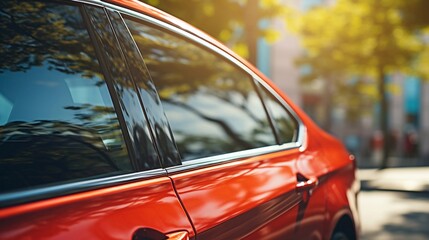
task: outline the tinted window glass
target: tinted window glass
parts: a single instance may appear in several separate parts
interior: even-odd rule
[[[2,1],[0,17],[0,110],[0,192],[97,176],[101,176],[130,171],[131,166],[117,118],[112,102],[86,29],[78,7],[44,3],[35,1]]]
[[[276,129],[277,133],[280,143],[288,143],[296,141],[297,137],[298,129],[298,125],[296,121],[289,112],[280,101],[264,87],[260,86],[260,89],[262,89],[262,94],[266,105],[271,115],[274,122],[274,126]]]
[[[252,80],[246,73],[221,57],[201,47],[167,32],[126,19],[126,21],[140,49],[159,94],[165,111],[170,123],[178,148],[183,160],[187,160],[275,144],[275,139],[262,104],[254,88]]]

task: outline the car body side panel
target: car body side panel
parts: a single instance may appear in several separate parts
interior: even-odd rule
[[[295,191],[296,181],[296,173],[294,169],[295,160],[301,154],[298,149],[275,153],[244,159],[200,169],[177,173],[169,173],[185,208],[189,214],[195,227],[199,239],[234,239],[246,237],[250,239],[261,239],[268,233],[273,235],[272,239],[277,238],[292,237],[295,226],[295,222],[298,210],[297,205],[302,196]],[[170,172],[174,170],[169,168]]]
[[[325,221],[323,235],[323,239],[330,239],[338,221],[345,216],[349,217],[354,222],[355,232],[359,233],[359,218],[357,210],[357,204],[356,199],[360,189],[360,185],[356,175],[356,165],[354,157],[350,155],[340,141],[321,130],[317,126],[308,128],[308,135],[313,141],[313,145],[317,146],[319,157],[313,161],[302,158],[297,162],[297,169],[304,174],[312,175],[318,173],[319,185],[323,192],[325,201],[325,210],[324,214]],[[311,126],[312,122],[306,125]],[[309,216],[304,216],[305,220]]]
[[[328,227],[330,235],[333,231],[340,218],[347,215],[354,222],[354,231],[358,236],[360,229],[360,223],[357,202],[357,197],[360,190],[360,183],[356,175],[356,163],[354,157],[348,153],[340,142],[336,140],[332,140],[332,137],[328,136],[332,141],[325,141],[331,143],[328,145],[323,145],[324,154],[326,155],[326,160],[329,166],[329,173],[326,179],[326,199],[327,217],[330,224]]]
[[[108,188],[79,193],[16,206],[0,210],[0,239],[89,239],[131,239],[134,232],[140,228],[151,228],[164,233],[182,230],[189,231],[190,237],[194,235],[192,227],[180,203],[177,198],[169,178],[165,177],[154,179],[146,180]]]

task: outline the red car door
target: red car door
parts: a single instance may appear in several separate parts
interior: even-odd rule
[[[0,239],[9,239],[161,239],[166,236],[180,236],[184,239],[194,235],[192,227],[175,193],[169,178],[160,176],[155,178],[150,174],[141,174],[140,178],[135,182],[64,196],[51,198],[14,206],[8,206],[0,210]]]
[[[294,169],[294,161],[300,153],[293,150],[286,154],[281,152],[253,157],[242,158],[232,162],[196,169],[186,166],[191,169],[170,169],[170,175],[174,181],[175,186],[182,201],[193,222],[198,236],[202,239],[237,239],[241,238],[254,239],[278,239],[293,238],[298,214],[298,207],[301,197],[296,191],[296,173]]]

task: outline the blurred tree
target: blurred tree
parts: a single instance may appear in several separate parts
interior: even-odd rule
[[[415,64],[417,54],[423,49],[423,43],[416,37],[416,33],[409,30],[418,28],[423,20],[414,18],[406,9],[412,10],[416,8],[415,4],[423,4],[424,1],[414,0],[408,1],[392,0],[381,0],[377,1],[369,0],[338,0],[334,5],[326,7],[316,7],[302,14],[292,10],[288,10],[287,19],[288,27],[302,38],[302,43],[307,51],[304,56],[296,62],[301,65],[309,65],[313,71],[305,77],[307,81],[320,77],[326,80],[327,92],[326,98],[332,99],[326,103],[327,112],[331,112],[333,92],[333,88],[340,88],[344,86],[344,82],[354,76],[366,76],[375,80],[378,93],[376,97],[380,105],[380,126],[385,140],[383,150],[382,169],[388,165],[387,161],[389,146],[387,142],[389,138],[387,116],[388,118],[388,101],[386,96],[387,84],[385,80],[388,75],[397,72],[412,74],[420,73]],[[363,94],[367,93],[367,87],[362,87]],[[336,92],[336,95],[340,96],[346,92]],[[428,18],[425,14],[421,15]]]
[[[273,29],[260,27],[260,21],[263,20],[283,16],[284,8],[279,0],[191,0],[184,2],[176,0],[140,0],[143,2],[150,4],[183,20],[193,25],[231,47],[236,52],[240,55],[246,58],[252,63],[256,65],[257,53],[257,41],[259,37],[263,37],[269,42],[276,40],[279,34]]]
[[[429,7],[429,1],[425,0],[410,0],[404,1],[396,0],[400,6],[404,24],[407,28],[413,31],[418,31],[425,28],[429,26],[429,14],[427,14],[427,10]]]

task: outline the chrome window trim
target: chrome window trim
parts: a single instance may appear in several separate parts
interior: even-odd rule
[[[242,158],[246,158],[290,149],[301,148],[304,144],[306,133],[306,128],[302,121],[286,102],[279,94],[275,91],[258,75],[244,64],[234,57],[216,46],[197,36],[178,27],[162,21],[148,15],[130,9],[104,2],[103,3],[105,7],[119,12],[128,16],[133,17],[171,32],[190,41],[208,49],[214,52],[244,71],[252,78],[258,82],[264,87],[279,101],[298,123],[298,133],[297,140],[293,142],[246,150],[229,153],[208,157],[185,161],[182,161],[182,165],[175,166],[166,168],[169,173],[180,171],[187,169],[203,167],[204,166],[218,164]]]
[[[101,0],[72,0],[69,2],[81,4],[85,4],[97,7],[102,7],[100,8],[104,7],[103,2],[102,4]],[[54,2],[59,0],[49,0],[53,2]],[[68,1],[63,1],[66,2]]]
[[[301,147],[298,143],[294,142],[292,143],[288,143],[280,145],[276,145],[258,148],[229,153],[208,157],[201,158],[182,162],[182,165],[175,166],[166,168],[167,173],[175,173],[195,169],[211,166],[238,160],[241,159],[246,159],[272,153],[288,150],[300,148]]]
[[[149,170],[142,172],[134,172],[118,175],[106,177],[98,178],[94,175],[94,179],[86,180],[76,180],[76,182],[66,183],[59,183],[49,187],[44,186],[36,187],[26,190],[18,190],[13,192],[3,193],[0,194],[0,208],[5,207],[51,198],[63,196],[81,192],[119,185],[138,181],[142,181],[159,177],[166,177],[166,169],[155,169],[153,170]]]

